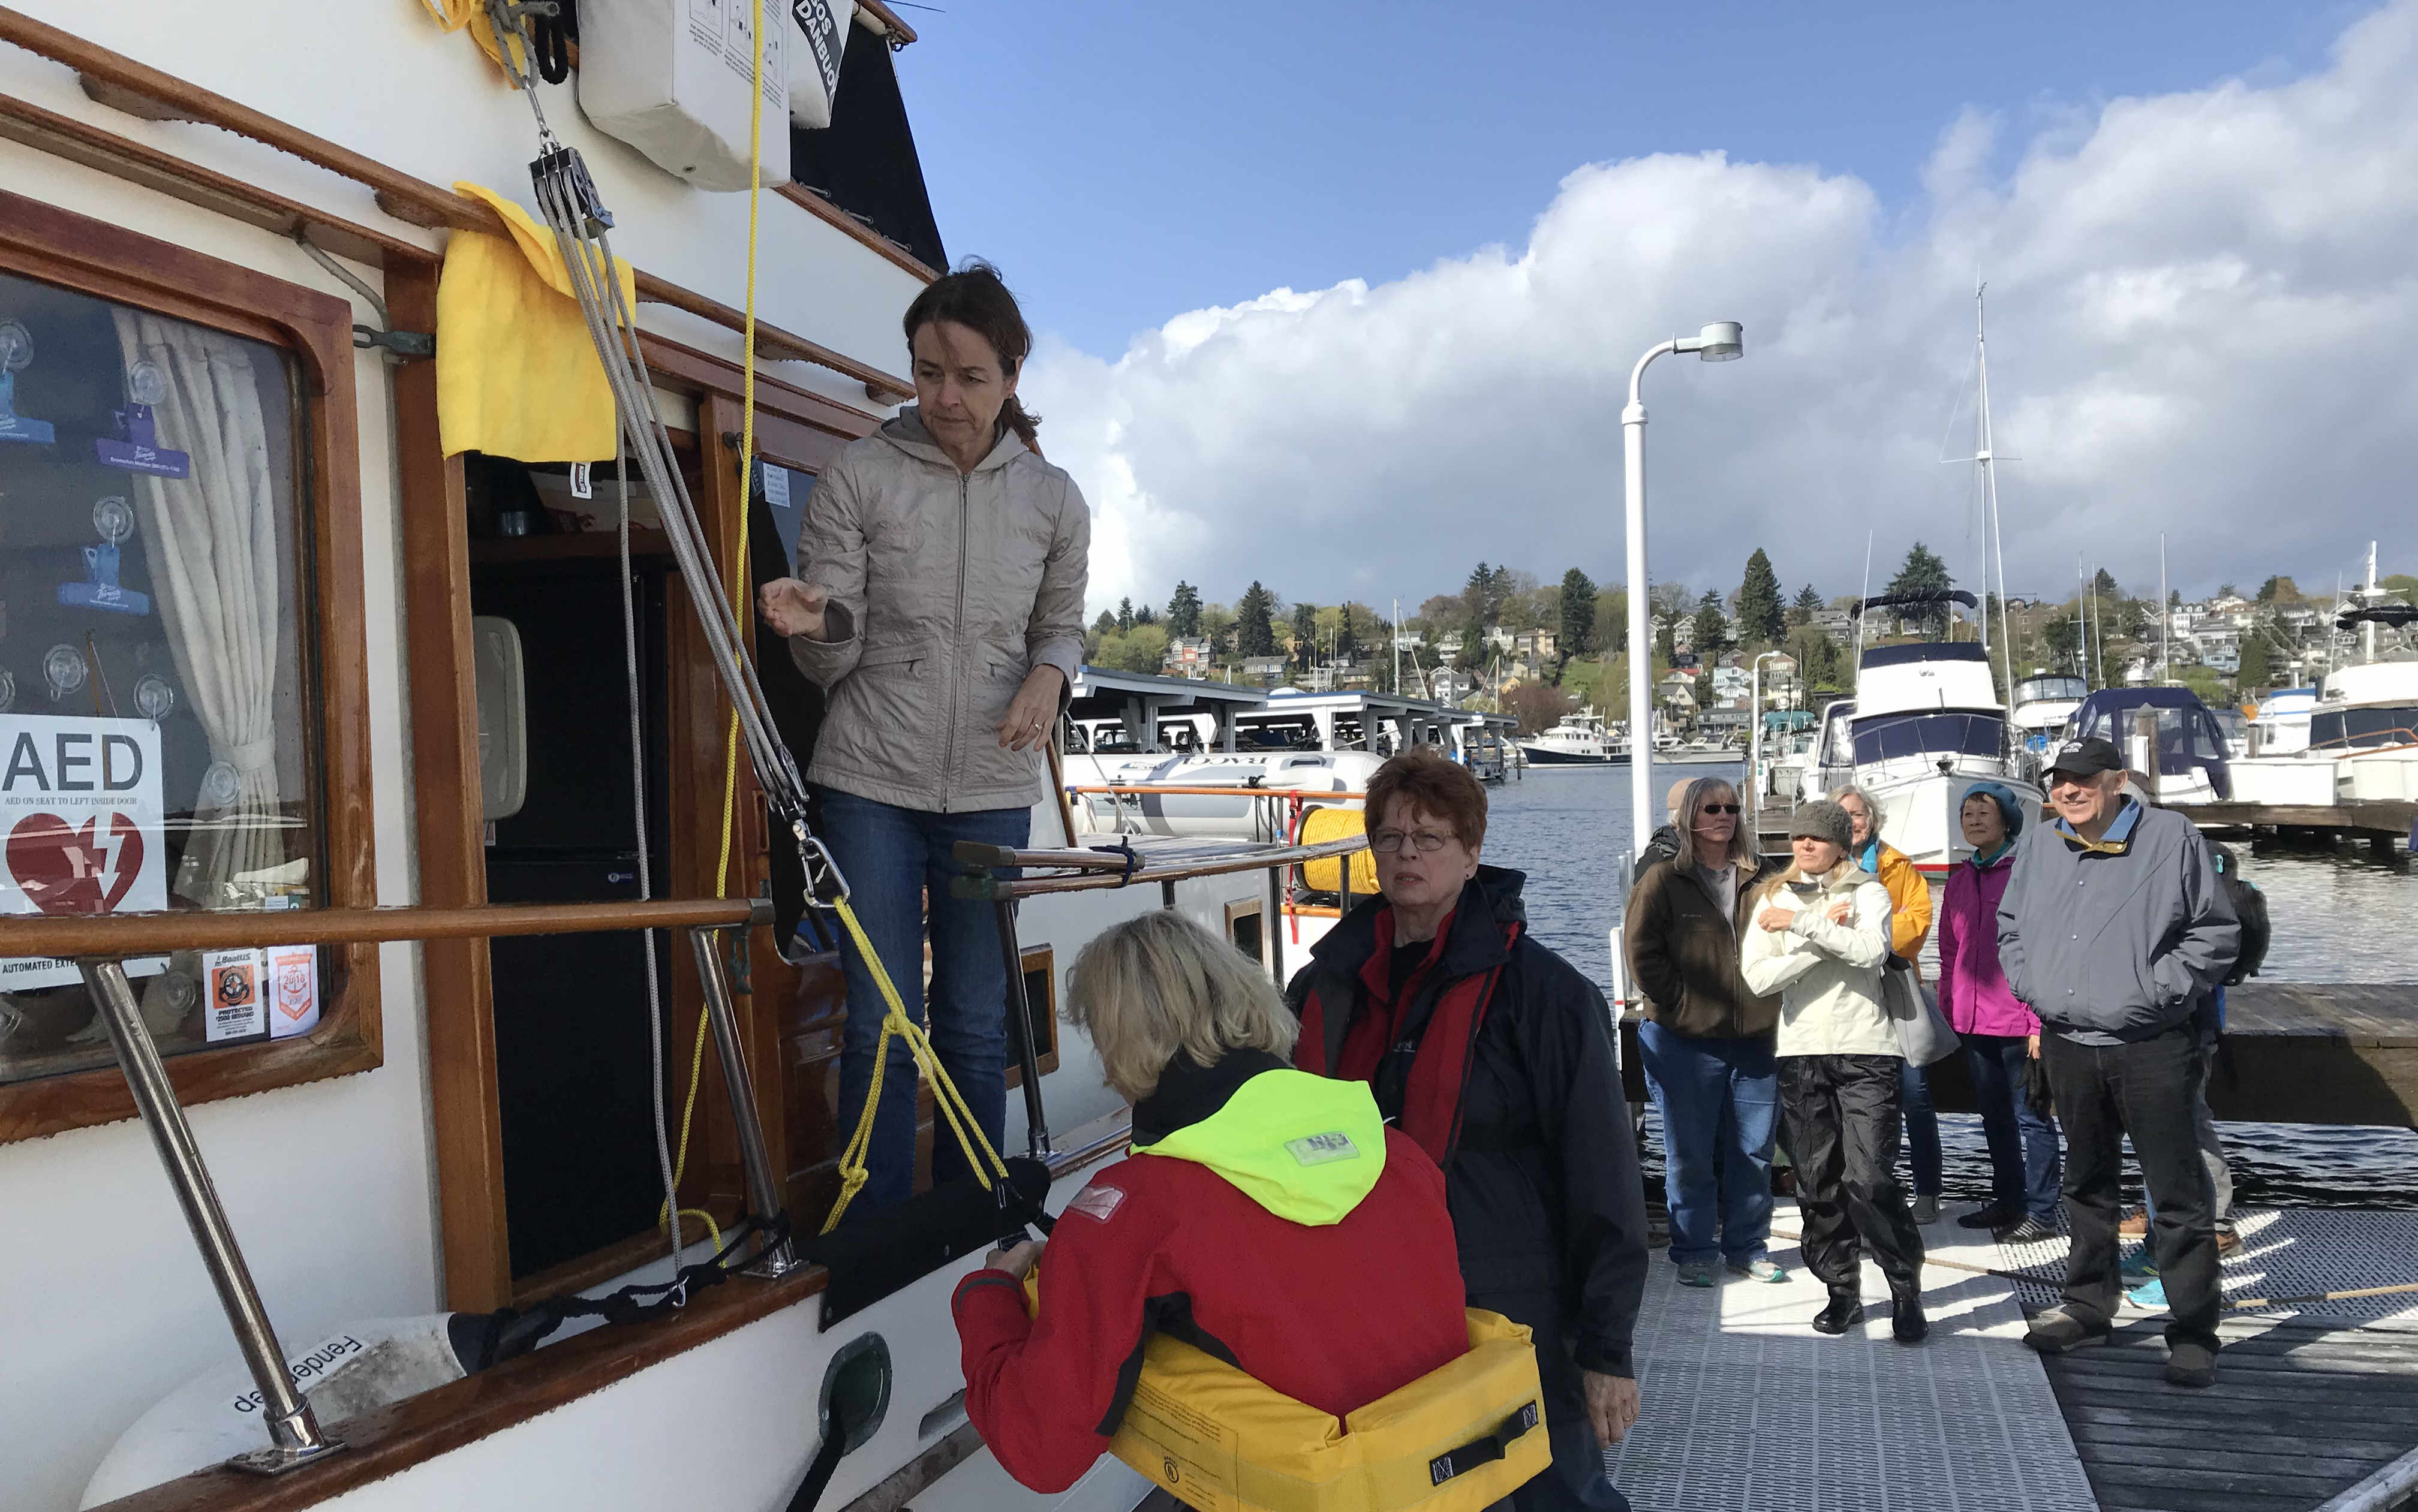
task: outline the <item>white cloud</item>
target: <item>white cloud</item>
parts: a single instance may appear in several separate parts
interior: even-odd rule
[[[2418,0],[2404,0],[2352,25],[2321,72],[2260,88],[2231,80],[2196,92],[2115,101],[2031,139],[2011,170],[1993,173],[2003,124],[1969,110],[1944,127],[1915,205],[1892,216],[1861,180],[1804,167],[1672,155],[1584,167],[1566,177],[1523,249],[1489,247],[1388,283],[1293,291],[1178,315],[1110,361],[1046,343],[1027,378],[1052,457],[1081,481],[1095,512],[1093,600],[1164,599],[1179,575],[1229,602],[1255,576],[1288,597],[1408,601],[1452,588],[1480,557],[1554,576],[1574,563],[1603,579],[1621,575],[1619,412],[1630,362],[1654,340],[1722,317],[1746,324],[1748,359],[1717,367],[1665,358],[1647,378],[1655,575],[1732,587],[1749,552],[1765,546],[1786,582],[1852,592],[1871,530],[1888,564],[1921,536],[1972,578],[1969,470],[1939,462],[1968,448],[1973,277],[1989,278],[1993,405],[2000,451],[2010,585],[2018,592],[2061,588],[2082,555],[2133,584],[2154,580],[2158,532],[2166,531],[2175,582],[2196,587],[2285,572],[2319,579],[2381,537],[2389,570],[2418,564],[2409,497],[2418,443]]]

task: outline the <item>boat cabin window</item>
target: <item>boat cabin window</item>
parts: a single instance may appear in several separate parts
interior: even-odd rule
[[[2183,771],[2198,763],[2221,760],[2226,756],[2224,736],[2213,716],[2203,707],[2157,709],[2157,743],[2161,771],[2172,772]],[[2099,710],[2087,721],[2075,722],[2083,736],[2105,739],[2121,750],[2129,750],[2129,741],[2139,705],[2112,710]]]
[[[2418,706],[2378,706],[2319,711],[2310,716],[2310,747],[2332,747],[2361,749],[2392,747],[2418,744]]]
[[[2058,701],[2079,701],[2088,695],[2088,687],[2083,679],[2076,677],[2049,676],[2024,680],[2017,684],[2014,704],[2019,706],[2027,703]]]
[[[95,914],[163,910],[282,910],[326,903],[312,542],[304,441],[310,428],[294,359],[268,343],[0,272],[0,828],[6,834],[0,909],[14,914]],[[164,1055],[298,1036],[317,1025],[325,986],[316,951],[296,947],[180,953],[127,961],[145,1019]],[[62,960],[0,959],[0,1083],[115,1064],[76,967]]]
[[[1995,715],[1965,712],[1909,715],[1879,715],[1855,721],[1853,734],[1855,759],[1859,765],[1906,757],[1934,757],[1955,755],[1993,757],[2002,756],[2006,747],[2005,723]]]

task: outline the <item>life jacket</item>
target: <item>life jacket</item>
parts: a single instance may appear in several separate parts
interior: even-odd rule
[[[1342,1417],[1291,1397],[1171,1332],[1154,1333],[1143,1343],[1140,1371],[1111,1439],[1109,1452],[1192,1506],[1218,1512],[1474,1512],[1500,1501],[1551,1463],[1539,1378],[1530,1330],[1492,1312],[1467,1309],[1468,1352]],[[1339,1222],[1367,1197],[1385,1170],[1386,1134],[1368,1086],[1281,1070],[1256,1075],[1231,1094],[1216,1115],[1133,1147],[1137,1159],[1174,1159],[1204,1166],[1278,1217],[1314,1227]],[[1038,1309],[1037,1278],[1027,1277],[1027,1306]]]

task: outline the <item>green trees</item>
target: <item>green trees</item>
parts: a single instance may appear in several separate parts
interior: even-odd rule
[[[1190,637],[1199,635],[1201,603],[1197,588],[1186,581],[1178,581],[1167,608],[1166,620],[1171,636]]]
[[[1737,600],[1737,634],[1741,642],[1778,643],[1787,629],[1778,578],[1765,551],[1758,547],[1747,561]]]
[[[1305,672],[1315,664],[1318,641],[1318,612],[1314,604],[1305,601],[1295,603],[1292,621],[1294,659]]]
[[[1129,632],[1135,624],[1134,608],[1130,596],[1121,600],[1115,616],[1116,627],[1120,633]]]
[[[1236,608],[1238,652],[1243,657],[1263,657],[1276,654],[1277,647],[1272,620],[1276,606],[1276,596],[1255,579],[1239,599]]]
[[[2256,602],[2260,603],[2291,603],[2299,602],[2303,596],[2290,576],[2275,575],[2265,580],[2256,597]]]
[[[1566,573],[1561,585],[1558,634],[1558,653],[1564,662],[1593,649],[1596,644],[1598,589],[1590,577],[1580,568],[1572,567]]]
[[[1814,617],[1824,606],[1824,601],[1816,589],[1809,583],[1801,588],[1787,614],[1788,623],[1793,626],[1801,626],[1812,622]]]
[[[1920,541],[1915,542],[1898,572],[1889,584],[1886,591],[1893,595],[1945,591],[1954,585],[1943,560]],[[1927,634],[1943,634],[1949,621],[1949,605],[1944,603],[1898,613],[1899,619]]]
[[[1697,603],[1691,626],[1691,638],[1694,650],[1707,664],[1732,644],[1730,623],[1722,609],[1720,596],[1714,589],[1706,589]]]
[[[2236,678],[2236,687],[2244,693],[2272,686],[2273,676],[2267,634],[2263,625],[2256,624],[2244,634],[2240,646],[2240,664]]]

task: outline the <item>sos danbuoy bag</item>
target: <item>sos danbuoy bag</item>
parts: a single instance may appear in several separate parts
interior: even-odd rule
[[[855,9],[854,0],[778,0],[788,12],[795,30],[788,92],[789,118],[793,125],[812,130],[829,128]]]
[[[1469,1309],[1470,1352],[1341,1419],[1277,1392],[1232,1366],[1162,1334],[1146,1342],[1140,1378],[1110,1449],[1118,1459],[1201,1512],[1474,1512],[1501,1500],[1551,1463],[1531,1330],[1493,1313]]]
[[[581,0],[578,103],[597,129],[630,145],[666,171],[701,189],[736,191],[749,188],[754,33],[759,15],[764,22],[761,185],[772,188],[789,181],[790,66],[798,30],[786,0]]]

